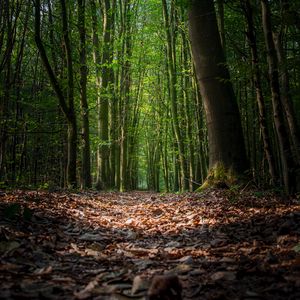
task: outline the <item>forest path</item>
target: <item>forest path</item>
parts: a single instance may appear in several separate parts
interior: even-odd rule
[[[176,281],[168,282],[168,274],[175,274],[181,282],[183,299],[300,299],[300,200],[292,200],[287,203],[269,194],[247,192],[242,195],[232,191],[215,190],[204,194],[185,193],[181,195],[144,192],[113,193],[50,193],[38,191],[26,191],[0,192],[0,299],[144,299],[153,276],[163,274],[160,287],[150,287],[151,292],[160,296],[152,299],[182,299],[179,296],[172,296],[172,289],[163,290],[164,284],[178,290]]]

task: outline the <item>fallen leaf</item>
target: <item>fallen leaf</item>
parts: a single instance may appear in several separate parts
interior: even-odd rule
[[[88,241],[93,241],[98,242],[103,241],[103,238],[98,234],[86,233],[82,235],[79,238],[79,240]]]
[[[20,247],[21,244],[19,242],[15,241],[1,241],[0,244],[0,253],[7,253],[12,251]]]
[[[214,281],[222,280],[231,281],[235,280],[236,278],[236,274],[235,272],[223,271],[218,271],[220,272],[216,272],[211,275],[211,279]]]
[[[134,295],[138,293],[139,292],[147,290],[149,288],[150,284],[149,280],[144,277],[140,276],[135,276],[133,280],[132,288],[131,289],[131,294]]]
[[[41,276],[42,275],[50,274],[51,273],[53,269],[52,266],[49,266],[35,270],[33,274]]]

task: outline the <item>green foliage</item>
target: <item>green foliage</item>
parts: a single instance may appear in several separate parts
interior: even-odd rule
[[[236,184],[238,180],[238,178],[232,168],[226,168],[223,164],[219,163],[210,169],[207,177],[205,181],[202,185],[202,186],[197,189],[197,191],[201,191],[208,188],[224,188],[228,189],[233,188],[231,189],[235,190],[237,186]]]
[[[0,183],[0,189],[5,189],[9,188],[9,186],[8,182],[2,181]]]
[[[253,195],[258,198],[263,198],[265,195],[264,191],[255,191],[254,190]]]
[[[178,157],[180,153],[174,127],[170,89],[166,36],[161,0],[133,0],[125,10],[126,1],[116,1],[116,5],[109,13],[110,18],[114,12],[113,40],[110,45],[111,62],[103,61],[104,39],[104,12],[99,1],[95,1],[97,21],[96,28],[99,39],[100,62],[94,62],[94,53],[91,2],[86,0],[86,46],[88,75],[87,94],[89,107],[92,172],[94,182],[98,176],[97,154],[101,147],[107,149],[110,170],[115,169],[114,180],[120,172],[119,162],[121,141],[125,137],[127,144],[127,157],[126,170],[129,180],[139,182],[135,187],[146,189],[152,184],[161,190],[177,189],[180,170]],[[20,12],[15,0],[11,0],[7,11],[1,6],[0,34],[5,42],[7,38],[16,38],[11,49],[4,42],[0,52],[0,62],[7,62],[0,71],[0,97],[4,106],[0,116],[0,141],[5,140],[4,163],[1,167],[0,188],[11,186],[23,186],[48,190],[65,185],[67,157],[67,125],[48,77],[37,55],[37,49],[34,39],[34,17],[25,13],[33,11],[33,1],[25,1]],[[179,130],[184,146],[184,159],[188,174],[192,173],[192,179],[196,182],[205,181],[199,190],[209,187],[224,187],[228,189],[228,197],[234,199],[238,196],[237,179],[235,174],[221,166],[215,166],[209,173],[205,182],[208,160],[206,120],[203,116],[204,110],[194,72],[188,37],[187,16],[188,0],[173,0],[167,2],[172,40],[174,44],[174,60],[176,82],[174,89],[177,95],[176,106]],[[224,1],[224,11],[226,38],[226,64],[231,74],[231,79],[238,101],[251,168],[251,175],[259,187],[263,188],[265,183],[269,181],[260,133],[250,49],[245,35],[246,21],[241,9],[241,1]],[[295,115],[299,119],[300,110],[299,75],[299,31],[295,25],[294,11],[299,10],[299,4],[290,3],[290,11],[281,11],[280,2],[270,1],[275,31],[283,24],[286,66],[290,80],[289,96],[295,109]],[[61,20],[61,6],[59,1],[45,1],[43,5],[42,36],[51,65],[65,96],[67,96],[67,78],[66,57]],[[277,139],[273,132],[271,95],[268,81],[266,77],[268,71],[265,46],[261,23],[261,8],[253,6],[255,33],[257,41],[262,90],[266,107],[266,118],[272,145],[276,154]],[[77,5],[74,1],[69,3],[70,15],[69,23],[74,69],[76,116],[78,121],[78,151],[82,152],[83,146],[80,129],[82,118],[80,103],[80,58],[79,35],[76,17]],[[99,136],[99,104],[104,97],[109,100],[109,140],[102,140]],[[98,86],[98,73],[102,81],[104,72],[112,71],[107,90]],[[4,21],[8,15],[16,34],[9,33]],[[81,174],[82,157],[82,153],[77,156],[78,178]],[[130,83],[129,91],[123,91],[126,82]],[[52,20],[51,25],[49,3],[51,4]],[[277,160],[275,168],[280,169],[280,164]],[[112,182],[113,189],[117,186],[117,182]],[[124,125],[124,137],[120,135]],[[258,198],[262,192],[256,192]],[[174,11],[170,10],[175,3]]]
[[[40,190],[48,190],[49,188],[49,183],[47,182],[40,184],[38,188]]]
[[[191,0],[175,0],[175,2],[177,6],[185,9],[188,8],[190,1]]]
[[[235,203],[240,199],[241,195],[241,186],[236,184],[231,186],[230,187],[229,189],[225,191],[225,195],[230,203]]]

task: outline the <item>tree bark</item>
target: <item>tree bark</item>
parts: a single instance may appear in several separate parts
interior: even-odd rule
[[[256,93],[256,99],[258,107],[259,115],[259,123],[263,141],[264,151],[268,163],[268,167],[271,180],[271,183],[275,183],[277,178],[275,168],[275,162],[271,147],[271,143],[267,125],[266,117],[266,113],[264,100],[261,83],[261,76],[259,68],[257,45],[256,46],[255,30],[253,22],[253,14],[251,5],[249,0],[244,0],[246,1],[241,1],[242,6],[244,9],[245,16],[247,23],[247,37],[251,52],[252,61],[253,77]]]
[[[180,168],[180,190],[188,190],[188,181],[186,181],[187,176],[186,171],[185,157],[184,156],[185,152],[183,140],[179,124],[178,112],[177,101],[177,78],[176,71],[175,42],[174,29],[172,32],[172,29],[174,26],[170,19],[170,15],[173,15],[169,11],[166,0],[162,0],[166,34],[167,42],[167,59],[168,73],[170,85],[169,87],[171,104],[171,111],[176,144],[178,148],[178,152]]]
[[[109,148],[110,150],[109,141],[109,102],[111,98],[110,89],[110,83],[111,75],[110,77],[112,59],[111,46],[112,13],[112,9],[110,5],[110,0],[103,0],[103,41],[102,68],[101,72],[102,76],[102,82],[100,94],[99,119],[99,126],[100,142],[101,142],[99,154],[100,163],[99,166],[99,172],[100,176],[98,178],[97,186],[102,189],[106,189],[109,184]]]
[[[86,50],[86,39],[85,16],[85,0],[78,0],[78,27],[80,38],[80,98],[81,106],[82,126],[82,130],[81,134],[82,140],[82,168],[81,172],[82,182],[82,188],[90,188],[92,184],[91,175],[90,150],[89,127],[89,111],[87,97],[87,73]]]
[[[41,39],[40,28],[40,0],[35,0],[35,41],[40,54],[41,59],[49,78],[51,84],[57,96],[61,108],[67,121],[68,131],[67,178],[67,185],[70,187],[77,187],[76,168],[77,144],[77,125],[74,104],[74,96],[73,91],[74,87],[73,80],[73,74],[71,50],[69,38],[66,7],[64,0],[61,0],[63,30],[63,37],[66,50],[68,74],[68,94],[67,92],[68,105],[63,92],[50,64],[45,48]]]
[[[208,132],[209,160],[209,168],[211,170],[221,164],[227,170],[231,170],[238,175],[243,173],[248,167],[242,130],[239,112],[232,86],[228,70],[226,66],[218,30],[214,4],[212,0],[190,0],[188,13],[189,19],[189,29],[193,56],[195,67],[205,111]]]
[[[101,25],[98,23],[97,10],[96,4],[95,0],[90,0],[91,17],[92,25],[92,30],[93,52],[93,60],[95,65],[96,77],[97,101],[98,113],[100,116],[100,106],[101,98],[100,94],[101,84],[101,70],[100,66],[101,64],[101,60],[100,41],[98,33],[98,27]],[[96,163],[97,167],[97,173],[96,184],[97,188],[99,188],[98,184],[100,183],[100,176],[101,178],[100,169],[101,169],[100,164],[100,153],[101,149],[99,145],[97,148],[97,159]],[[100,118],[98,118],[97,123],[98,138],[99,136],[100,138]]]
[[[217,0],[217,4],[218,16],[217,21],[218,19],[218,26],[220,34],[221,44],[223,49],[224,55],[225,57],[226,49],[225,31],[225,26],[224,9],[224,0]]]
[[[289,84],[289,74],[288,74],[286,58],[282,44],[282,34],[280,31],[277,35],[273,34],[275,38],[274,40],[275,44],[275,49],[276,49],[280,75],[279,78],[281,94],[281,99],[285,114],[288,126],[293,148],[293,155],[298,166],[300,165],[300,146],[299,129],[297,121],[291,99],[289,89],[290,91]]]
[[[282,171],[282,175],[284,187],[287,194],[293,192],[296,186],[295,177],[294,162],[293,162],[290,144],[288,137],[288,133],[285,127],[284,120],[283,109],[280,97],[280,89],[278,69],[278,62],[273,38],[272,33],[271,18],[271,14],[268,1],[266,0],[261,0],[262,14],[262,19],[265,42],[267,50],[267,55],[269,70],[269,74],[271,89],[272,98],[273,116],[275,126],[278,139],[279,148]]]

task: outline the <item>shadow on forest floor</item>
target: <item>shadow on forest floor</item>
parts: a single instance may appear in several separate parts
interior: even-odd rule
[[[300,202],[295,200],[285,203],[271,194],[257,199],[251,192],[245,193],[232,201],[228,201],[228,194],[223,190],[214,190],[204,195],[190,193],[179,195],[169,194],[163,195],[147,192],[115,193],[53,193],[29,191],[0,192],[0,299],[144,299],[153,276],[159,274],[164,274],[163,280],[169,274],[175,274],[181,281],[183,299],[300,299]],[[181,299],[178,295],[171,298],[158,287],[158,299]]]

